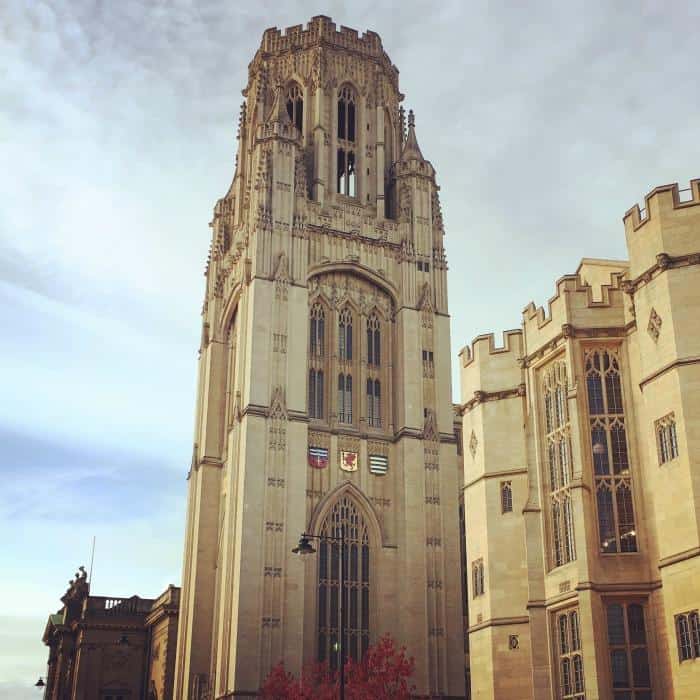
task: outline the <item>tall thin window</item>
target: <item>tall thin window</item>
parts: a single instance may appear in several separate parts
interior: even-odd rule
[[[472,562],[472,583],[473,597],[475,598],[484,594],[485,590],[484,571],[484,562],[481,558]]]
[[[322,370],[311,369],[309,372],[309,381],[308,385],[309,399],[309,418],[323,419],[324,415],[324,374]]]
[[[679,658],[680,662],[691,659],[700,658],[700,617],[698,611],[696,610],[690,612],[676,615],[675,619],[676,627]]]
[[[648,658],[643,606],[637,603],[616,603],[607,604],[607,626],[613,696],[614,700],[651,700],[651,679]]]
[[[657,447],[660,465],[677,458],[679,453],[677,440],[675,418],[673,412],[656,421],[655,428]]]
[[[303,132],[303,96],[300,88],[295,82],[289,86],[287,93],[286,107],[289,117],[292,122],[300,132]]]
[[[602,553],[637,552],[637,539],[633,503],[631,479],[624,410],[622,397],[620,364],[618,352],[614,349],[589,349],[584,351],[584,362],[588,400],[593,466],[595,480],[600,548]]]
[[[338,95],[337,112],[337,133],[339,146],[337,152],[337,192],[352,197],[357,196],[356,187],[356,168],[354,146],[356,129],[355,106],[355,93],[348,85],[342,87]]]
[[[507,513],[513,511],[512,489],[512,481],[506,481],[501,483],[501,509],[502,513]]]
[[[364,519],[353,501],[346,496],[335,503],[326,517],[319,533],[321,537],[344,538],[346,542],[344,554],[344,590],[340,592],[340,546],[338,542],[321,540],[319,544],[318,619],[318,661],[327,661],[332,669],[338,669],[340,658],[339,649],[340,607],[339,594],[343,595],[343,606],[345,625],[345,638],[341,644],[347,651],[348,657],[359,660],[369,647],[369,615],[370,559],[368,531]]]
[[[378,367],[381,365],[381,347],[380,324],[376,314],[372,314],[367,320],[367,361],[368,365]]]
[[[338,352],[339,360],[344,361],[351,361],[353,356],[352,327],[352,315],[349,309],[345,308],[341,312],[339,316],[338,327]]]
[[[545,438],[549,481],[549,520],[551,551],[551,563],[554,568],[576,559],[571,488],[570,427],[567,400],[568,383],[565,362],[556,362],[545,371],[542,383],[544,410]]]
[[[374,427],[381,427],[381,415],[380,392],[380,381],[375,379],[368,378],[366,386],[367,390],[367,421],[369,426]]]
[[[338,377],[338,419],[340,423],[352,424],[352,375],[340,373]]]
[[[310,355],[317,357],[321,357],[325,354],[324,350],[325,342],[325,314],[322,305],[316,302],[311,309],[310,328]]]
[[[583,661],[581,650],[578,610],[571,610],[557,614],[555,618],[555,629],[554,636],[556,640],[556,649],[558,658],[559,684],[560,691],[558,696],[562,700],[584,700],[585,696]]]
[[[354,92],[350,86],[346,85],[341,88],[338,98],[338,139],[345,140],[351,142],[355,141],[356,124],[355,117],[355,96]]]

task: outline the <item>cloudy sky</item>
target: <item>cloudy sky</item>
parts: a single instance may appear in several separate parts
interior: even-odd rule
[[[88,561],[92,536],[97,538],[93,591],[98,594],[155,596],[169,583],[179,583],[187,467],[191,452],[196,352],[211,208],[231,180],[237,117],[248,64],[266,27],[304,23],[315,14],[328,14],[339,24],[378,31],[399,70],[407,106],[415,109],[419,144],[437,169],[447,230],[454,354],[478,333],[519,326],[521,310],[530,299],[543,304],[553,292],[556,278],[575,269],[580,257],[625,257],[622,213],[656,185],[700,176],[697,44],[700,17],[697,3],[497,2],[383,3],[371,0],[315,2],[171,1],[4,0],[0,8],[0,461],[4,481],[0,497],[0,697],[39,697],[31,685],[45,668],[46,652],[39,641],[48,612],[55,610],[75,567]]]

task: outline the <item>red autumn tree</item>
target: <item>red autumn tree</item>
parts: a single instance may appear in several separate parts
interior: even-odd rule
[[[389,635],[385,635],[373,646],[369,648],[360,662],[356,662],[351,659],[346,660],[345,671],[345,695],[348,700],[408,700],[415,689],[409,682],[415,667],[414,659],[407,656],[405,647],[397,648],[394,641]],[[339,677],[337,672],[330,671],[326,663],[307,668],[299,679],[286,672],[281,663],[273,668],[261,689],[261,695],[264,700],[335,700],[338,696]]]

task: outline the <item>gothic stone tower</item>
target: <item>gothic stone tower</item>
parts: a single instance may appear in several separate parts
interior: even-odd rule
[[[317,660],[338,663],[338,549],[321,542],[316,556],[301,558],[291,554],[301,532],[332,534],[343,524],[349,539],[347,582],[347,653],[355,657],[386,631],[416,657],[416,691],[447,697],[464,697],[464,662],[458,529],[458,480],[451,397],[449,325],[443,231],[435,172],[418,147],[412,114],[405,126],[396,70],[375,33],[358,34],[319,15],[304,28],[268,29],[250,66],[241,114],[235,175],[227,195],[215,205],[204,303],[194,452],[190,478],[175,698],[226,698],[255,692],[273,665],[282,660],[292,673]]]

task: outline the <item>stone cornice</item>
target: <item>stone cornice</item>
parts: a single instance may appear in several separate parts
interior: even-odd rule
[[[517,387],[493,392],[487,392],[478,390],[474,392],[474,397],[459,407],[460,416],[470,411],[476,406],[485,402],[501,400],[511,398],[522,397],[526,395],[526,388],[524,383],[520,383]]]
[[[544,345],[520,360],[521,367],[527,368],[545,358],[547,354],[553,352],[559,348],[562,341],[572,338],[579,339],[592,339],[622,337],[626,336],[636,330],[636,321],[633,320],[623,326],[585,327],[576,327],[570,324],[562,324],[562,332],[558,334]]]
[[[688,357],[680,358],[663,366],[640,381],[639,386],[640,390],[643,391],[645,386],[661,376],[674,369],[684,366],[696,364],[700,363],[700,356],[690,356]]]
[[[500,626],[508,626],[529,624],[530,620],[529,616],[519,616],[515,617],[504,617],[492,618],[470,627],[468,630],[469,634],[491,627]]]
[[[632,296],[633,296],[638,289],[649,283],[656,277],[668,269],[675,269],[700,264],[700,252],[693,253],[679,256],[671,256],[665,253],[661,253],[656,256],[657,262],[638,276],[632,280],[623,280],[620,285],[623,291]]]
[[[504,470],[483,474],[467,483],[462,488],[463,491],[478,483],[483,480],[487,480],[493,478],[500,478],[510,476],[515,476],[523,474],[527,474],[528,470],[527,468],[520,468],[516,469]]]
[[[696,547],[659,559],[658,568],[662,569],[680,562],[686,561],[695,557],[700,556],[700,547]]]

